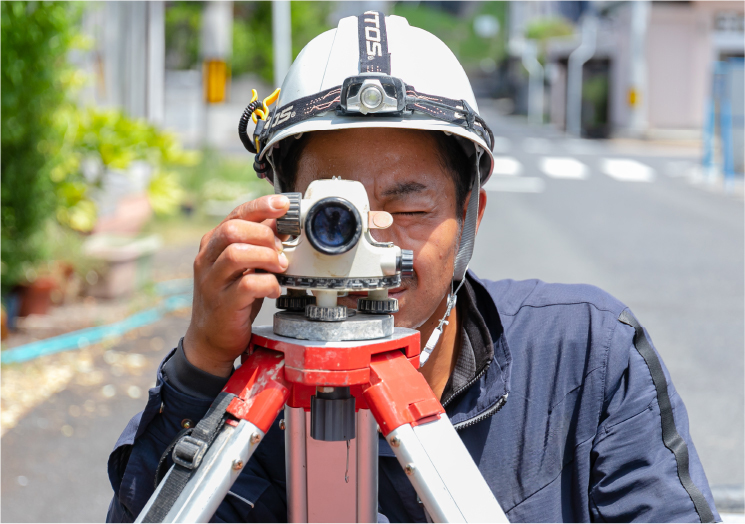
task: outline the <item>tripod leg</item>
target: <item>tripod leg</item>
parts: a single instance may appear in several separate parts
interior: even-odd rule
[[[383,433],[429,514],[435,522],[508,522],[506,517],[493,494],[424,378],[399,351],[375,355],[372,360],[370,385],[364,391],[365,398]]]
[[[305,410],[301,407],[294,408],[289,406],[285,406],[285,451],[286,473],[287,517],[290,523],[303,523],[308,522],[307,495],[307,470],[306,447],[306,417]]]
[[[356,448],[356,480],[357,502],[356,515],[358,523],[377,522],[378,510],[378,438],[377,425],[375,419],[370,411],[366,409],[359,409],[357,413]]]
[[[174,465],[158,486],[135,522],[206,522],[210,520],[287,400],[290,388],[284,379],[284,359],[282,353],[258,348],[233,375],[218,399],[222,411],[213,411],[199,423],[191,435],[183,436],[174,449]],[[220,423],[217,434],[213,439],[205,437],[199,432],[201,424],[215,416]],[[228,413],[239,420],[226,418]]]

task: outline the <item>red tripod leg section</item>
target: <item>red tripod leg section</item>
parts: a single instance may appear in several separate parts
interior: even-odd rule
[[[392,431],[405,424],[417,425],[437,419],[439,415],[445,412],[423,376],[417,371],[409,360],[399,350],[372,356],[370,367],[370,384],[363,387],[365,399],[379,425],[382,434],[386,436]]]
[[[237,395],[229,405],[227,411],[238,418],[249,421],[266,434],[290,395],[291,385],[285,380],[284,371],[284,357],[282,353],[262,348],[257,350],[236,370],[223,391]]]

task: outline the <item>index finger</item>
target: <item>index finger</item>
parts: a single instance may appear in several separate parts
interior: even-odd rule
[[[224,222],[229,220],[238,219],[255,222],[261,222],[267,219],[277,218],[283,216],[289,210],[289,201],[287,197],[283,195],[267,195],[242,204],[233,210],[223,221]]]

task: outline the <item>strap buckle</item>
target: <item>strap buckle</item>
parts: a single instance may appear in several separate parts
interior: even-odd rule
[[[192,470],[197,468],[201,462],[207,448],[207,443],[204,441],[186,434],[179,441],[174,448],[172,456],[174,463]]]

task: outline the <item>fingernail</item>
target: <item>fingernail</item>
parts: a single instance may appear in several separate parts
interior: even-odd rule
[[[279,263],[281,267],[286,268],[288,267],[289,263],[289,262],[284,253],[280,253],[278,257]]]
[[[286,196],[282,195],[275,195],[270,200],[270,204],[273,209],[278,210],[285,208],[288,204],[288,200]]]
[[[281,253],[283,251],[284,247],[281,240],[279,238],[275,237],[275,246],[277,250],[277,251]]]

